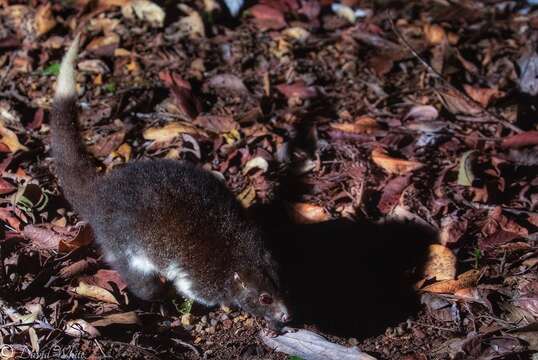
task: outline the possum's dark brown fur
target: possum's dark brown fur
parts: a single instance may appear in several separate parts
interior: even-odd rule
[[[289,321],[289,315],[280,295],[276,266],[264,246],[260,229],[246,217],[244,209],[222,182],[211,173],[190,163],[170,160],[160,160],[133,162],[106,175],[97,174],[92,160],[85,149],[77,128],[77,112],[73,65],[78,45],[76,39],[63,60],[52,110],[52,151],[61,185],[66,197],[77,211],[91,226],[107,260],[121,273],[133,293],[143,299],[152,299],[160,295],[162,284],[159,277],[164,276],[185,296],[207,305],[236,304],[254,315],[265,317],[273,325]]]

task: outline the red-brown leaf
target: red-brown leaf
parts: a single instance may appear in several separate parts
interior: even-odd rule
[[[538,145],[538,131],[529,131],[518,134],[507,137],[502,141],[501,146],[504,148],[518,148],[527,146]]]

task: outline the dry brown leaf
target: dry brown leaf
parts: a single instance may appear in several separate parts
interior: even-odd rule
[[[46,4],[39,7],[36,12],[35,20],[36,34],[38,37],[48,32],[53,29],[56,25],[56,21],[53,15],[52,10],[52,5],[49,1]]]
[[[118,272],[114,270],[100,269],[93,275],[82,278],[80,280],[89,285],[94,285],[110,291],[115,291],[115,287],[120,291],[126,290],[127,285]]]
[[[427,40],[431,45],[438,45],[446,42],[447,40],[447,36],[445,30],[439,25],[436,24],[432,25],[428,24],[424,26],[424,33]]]
[[[484,108],[488,106],[491,100],[501,97],[505,94],[501,91],[496,88],[497,87],[491,88],[484,88],[474,87],[464,83],[464,89],[467,94],[474,100],[483,106]]]
[[[361,116],[356,119],[353,123],[341,123],[331,124],[332,128],[345,132],[361,134],[370,134],[380,129],[378,124],[376,120],[368,116]]]
[[[90,324],[96,327],[103,327],[116,324],[122,324],[126,325],[133,324],[140,324],[140,320],[135,312],[131,311],[132,312],[128,312],[116,314],[112,314],[108,315],[101,319],[93,322]]]
[[[7,146],[12,153],[14,153],[20,150],[25,151],[29,150],[28,149],[28,148],[20,143],[16,134],[12,131],[5,127],[3,123],[1,121],[0,123],[0,143],[2,143]]]
[[[103,36],[94,38],[87,46],[85,49],[95,54],[102,56],[113,56],[115,52],[116,48],[118,48],[120,41],[120,36],[114,33],[110,33]]]
[[[424,276],[440,281],[441,280],[450,280],[455,279],[456,273],[456,264],[457,260],[456,257],[450,249],[442,245],[436,244],[431,244],[428,249],[428,259],[424,267]]]
[[[448,280],[442,281],[429,285],[422,289],[424,291],[438,293],[454,293],[459,290],[465,288],[474,287],[477,283],[480,276],[480,271],[476,270],[470,270],[458,276],[456,280]]]
[[[387,173],[400,175],[408,173],[416,170],[421,168],[425,165],[416,161],[393,158],[388,155],[384,150],[380,149],[374,149],[371,154],[373,162],[377,165],[384,169]]]
[[[529,131],[506,137],[502,141],[501,146],[504,148],[518,148],[527,146],[531,146],[538,145],[538,131]]]
[[[108,303],[117,304],[119,305],[119,303],[116,299],[112,293],[105,289],[98,286],[93,285],[89,285],[81,281],[78,286],[74,290],[78,295],[92,299]]]
[[[171,140],[183,133],[192,134],[206,134],[202,131],[185,122],[174,122],[168,124],[163,127],[159,128],[150,128],[145,130],[143,134],[144,139],[149,140],[153,140],[159,142],[166,142]]]
[[[58,247],[59,252],[69,252],[77,249],[81,247],[89,245],[93,240],[93,234],[90,227],[87,225],[79,226],[75,228],[69,230],[73,230],[70,237],[66,237],[60,240]]]
[[[256,25],[261,29],[264,30],[272,29],[270,30],[278,30],[284,28],[287,24],[284,17],[283,13],[281,11],[269,6],[262,4],[258,4],[253,6],[249,9],[250,14],[255,18]]]
[[[66,279],[71,278],[78,274],[85,272],[92,266],[96,264],[95,260],[91,258],[86,258],[88,259],[83,259],[76,262],[68,266],[62,268],[59,272],[60,277]]]
[[[326,221],[330,220],[330,216],[323,207],[314,204],[306,203],[296,203],[291,205],[289,210],[292,218],[296,223],[305,224],[317,223]]]
[[[484,111],[482,108],[463,96],[462,94],[455,90],[448,88],[444,89],[438,93],[443,103],[447,110],[453,114],[471,115],[471,116],[480,114]]]

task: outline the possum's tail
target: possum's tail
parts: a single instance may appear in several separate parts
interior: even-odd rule
[[[79,42],[78,35],[73,42],[62,60],[56,86],[51,115],[51,128],[52,136],[51,147],[61,185],[65,195],[78,212],[85,204],[89,200],[87,196],[91,194],[91,185],[97,176],[95,166],[85,148],[78,129],[78,118],[76,85],[74,64],[78,54]]]

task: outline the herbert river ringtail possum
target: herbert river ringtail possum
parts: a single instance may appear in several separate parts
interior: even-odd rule
[[[119,271],[133,293],[141,299],[150,300],[159,295],[162,288],[161,277],[165,278],[185,297],[206,305],[236,305],[253,315],[265,318],[272,329],[278,329],[291,318],[279,291],[279,282],[274,262],[264,246],[261,229],[245,217],[245,210],[222,182],[210,172],[190,163],[171,160],[157,160],[133,162],[106,175],[98,174],[78,132],[77,99],[74,63],[78,55],[79,40],[77,36],[62,60],[54,97],[51,120],[52,151],[61,185],[65,195],[74,208],[90,225],[107,261]]]

